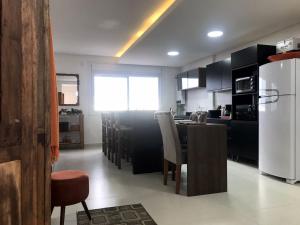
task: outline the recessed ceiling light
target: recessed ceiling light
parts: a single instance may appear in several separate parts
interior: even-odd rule
[[[215,38],[223,36],[223,32],[221,31],[215,30],[217,31],[212,31],[207,34],[208,37]]]
[[[179,52],[177,51],[169,51],[167,54],[167,55],[172,56],[178,56],[179,54]]]

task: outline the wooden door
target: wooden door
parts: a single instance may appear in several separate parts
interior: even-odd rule
[[[0,124],[0,225],[35,225],[50,224],[50,189],[49,136],[49,72],[48,60],[49,54],[48,49],[49,39],[48,35],[49,31],[48,0],[0,0],[0,21],[1,27],[0,52]]]

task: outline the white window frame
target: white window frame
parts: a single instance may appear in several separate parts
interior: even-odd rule
[[[107,65],[92,65],[92,102],[92,106],[93,112],[98,113],[104,112],[99,110],[95,110],[94,106],[95,102],[94,78],[98,76],[109,77],[109,76],[114,77],[123,77],[127,78],[127,100],[128,107],[127,105],[127,110],[129,110],[129,101],[130,103],[129,94],[129,77],[153,77],[158,78],[158,111],[161,107],[161,70],[154,69],[154,70],[149,67],[145,67],[149,70],[144,70],[142,65],[142,69],[135,69],[139,66],[134,66],[134,69],[127,69],[131,67],[132,66],[122,65],[113,65],[115,66]],[[146,111],[156,111],[154,110],[143,110]],[[100,68],[102,69],[97,69]]]

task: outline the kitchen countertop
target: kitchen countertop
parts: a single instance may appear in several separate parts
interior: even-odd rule
[[[230,121],[233,119],[229,118],[207,118],[207,120],[219,120]]]

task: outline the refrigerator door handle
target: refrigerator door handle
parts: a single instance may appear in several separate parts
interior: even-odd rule
[[[269,92],[276,92],[276,94],[267,95],[259,96],[260,99],[264,98],[268,98],[275,97],[277,98],[274,100],[270,100],[263,102],[258,103],[261,104],[267,104],[276,103],[278,102],[280,97],[280,93],[279,90],[275,89],[265,89],[262,91]]]
[[[262,92],[260,91],[267,92],[275,92],[275,94],[272,94],[264,96],[263,97],[279,96],[280,96],[280,93],[278,89],[261,89],[258,91]]]
[[[263,102],[258,103],[260,104],[268,104],[277,103],[279,100],[279,96],[275,96],[278,97],[274,100],[270,100]],[[266,96],[269,97],[274,97],[272,96]]]

